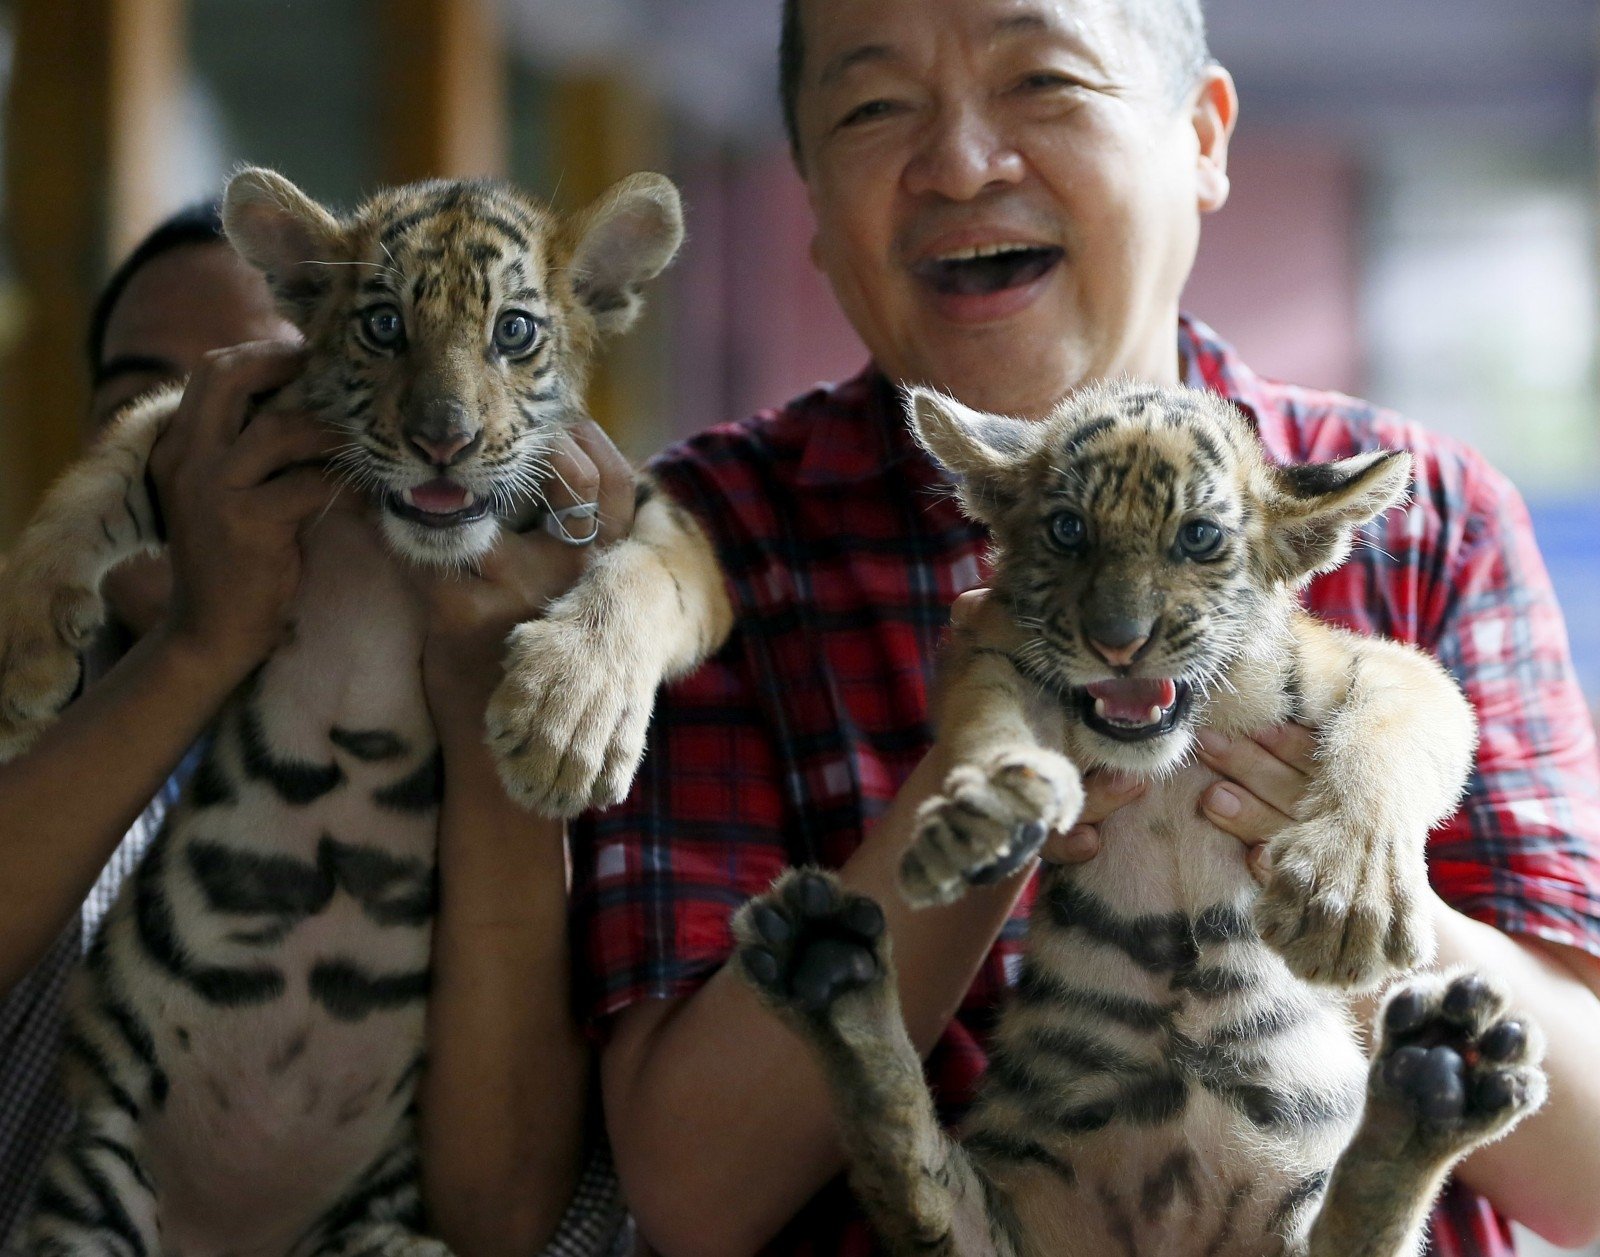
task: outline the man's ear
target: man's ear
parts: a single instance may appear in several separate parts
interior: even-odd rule
[[[973,410],[945,394],[914,386],[907,391],[906,406],[912,433],[920,445],[944,468],[958,478],[962,505],[977,518],[991,523],[994,513],[1012,503],[1023,463],[1037,447],[1038,426],[1023,420]]]
[[[249,263],[262,271],[285,313],[302,329],[332,284],[332,274],[326,264],[341,259],[342,233],[336,218],[282,175],[262,168],[246,167],[230,178],[223,196],[222,217],[225,233],[236,251]]]
[[[1229,144],[1238,116],[1238,95],[1229,71],[1214,63],[1202,69],[1192,102],[1192,121],[1198,144],[1196,178],[1197,207],[1201,213],[1210,213],[1222,209],[1231,190],[1227,168]]]
[[[1272,577],[1296,585],[1313,575],[1337,567],[1349,554],[1355,530],[1407,498],[1413,461],[1407,452],[1378,450],[1334,462],[1269,466],[1270,489],[1264,504],[1265,540]]]
[[[677,189],[665,176],[652,173],[639,173],[623,179],[600,197],[580,218],[571,265],[573,291],[594,317],[600,332],[611,334],[627,331],[643,308],[639,289],[671,263],[684,237],[681,202]]]

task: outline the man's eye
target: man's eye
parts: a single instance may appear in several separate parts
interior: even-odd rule
[[[885,116],[895,109],[894,101],[879,99],[866,102],[848,112],[837,125],[842,128],[873,120]]]
[[[1022,91],[1047,91],[1080,86],[1079,81],[1056,71],[1037,71],[1026,76],[1017,84]]]

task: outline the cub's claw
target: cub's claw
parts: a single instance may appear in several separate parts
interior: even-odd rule
[[[738,961],[744,976],[770,1006],[808,1018],[825,1017],[844,996],[881,986],[888,973],[888,946],[884,913],[870,897],[846,891],[832,874],[814,870],[792,870],[784,874],[766,894],[745,904],[733,919]]]
[[[915,837],[901,864],[900,879],[901,892],[913,907],[953,902],[971,885],[988,885],[1020,869],[1042,846],[1051,829],[1065,829],[1078,817],[1084,795],[1077,770],[1061,754],[1037,748],[1019,748],[997,755],[985,768],[961,764],[946,777],[943,793],[929,798],[919,809]]]
[[[488,740],[498,760],[501,777],[513,799],[545,815],[566,819],[594,807],[610,806],[625,798],[644,749],[651,707],[660,678],[632,659],[616,658],[605,639],[574,620],[553,617],[520,625],[509,637],[505,676],[485,712]]]
[[[1333,818],[1293,824],[1270,841],[1271,878],[1256,903],[1255,916],[1262,939],[1278,950],[1293,971],[1307,980],[1355,989],[1372,988],[1395,974],[1412,971],[1431,959],[1435,940],[1419,888],[1427,886],[1420,854],[1413,861],[1392,838],[1362,835],[1357,827]]]
[[[18,568],[7,574],[4,590],[5,605],[0,606],[0,761],[21,753],[72,698],[81,678],[81,654],[104,619],[104,603],[92,589],[68,586],[51,589],[46,578],[30,579],[18,560]]]

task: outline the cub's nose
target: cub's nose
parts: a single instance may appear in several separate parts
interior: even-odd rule
[[[1109,616],[1091,619],[1085,623],[1086,638],[1091,649],[1112,667],[1130,666],[1150,639],[1154,623],[1126,617]]]
[[[482,437],[482,429],[471,422],[465,405],[456,399],[436,399],[421,405],[415,414],[408,417],[402,428],[408,441],[430,464],[440,467],[448,467],[476,448]]]

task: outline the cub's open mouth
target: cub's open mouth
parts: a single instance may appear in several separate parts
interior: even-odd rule
[[[941,294],[966,296],[987,295],[1031,283],[1051,270],[1064,257],[1064,249],[1051,246],[1013,245],[970,250],[917,263],[913,270],[917,277]]]
[[[1168,678],[1124,678],[1093,683],[1076,690],[1080,713],[1085,724],[1095,732],[1118,741],[1133,742],[1158,737],[1172,731],[1189,704],[1193,692],[1188,683]]]
[[[469,490],[447,478],[441,477],[401,492],[385,494],[385,507],[399,517],[433,528],[452,528],[478,521],[488,515],[490,504],[488,497],[478,498]]]

